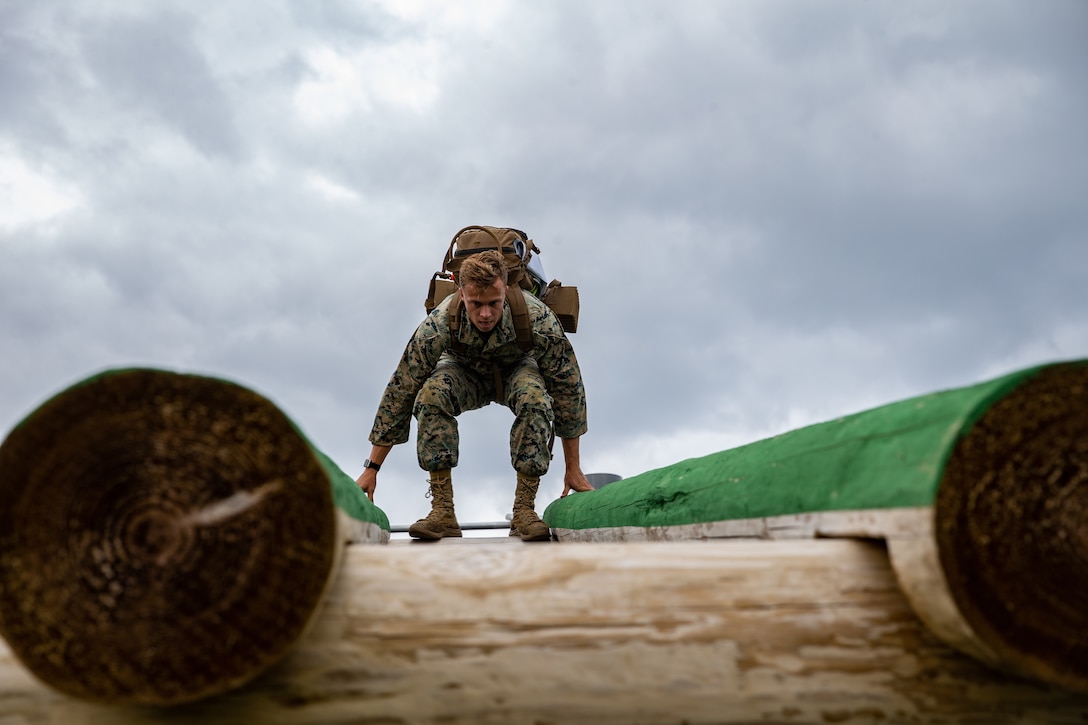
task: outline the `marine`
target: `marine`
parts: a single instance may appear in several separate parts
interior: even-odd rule
[[[573,349],[558,319],[549,307],[528,291],[507,286],[507,269],[498,250],[476,253],[463,263],[457,276],[457,291],[433,309],[414,332],[382,396],[369,437],[372,449],[356,482],[373,502],[378,472],[392,447],[408,440],[412,415],[417,420],[417,457],[420,467],[428,473],[432,511],[409,528],[410,537],[430,541],[462,535],[453,506],[452,470],[459,464],[458,414],[498,402],[514,413],[510,436],[510,462],[517,476],[510,534],[529,542],[550,539],[550,529],[534,510],[540,479],[549,469],[554,437],[560,438],[565,464],[563,495],[593,490],[580,465],[580,439],[587,429],[586,397],[580,369]],[[533,346],[527,351],[518,345],[514,319],[507,301],[508,292],[523,295],[529,315]],[[451,330],[450,307],[459,300],[463,307],[458,329]]]

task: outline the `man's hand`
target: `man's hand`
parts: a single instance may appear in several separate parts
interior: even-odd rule
[[[580,451],[579,438],[561,438],[565,462],[564,489],[560,497],[566,497],[571,491],[578,492],[594,491],[592,486],[582,471],[580,463]]]
[[[580,468],[573,470],[567,470],[564,477],[564,489],[560,497],[565,497],[571,492],[583,492],[595,490],[594,489]]]
[[[376,487],[377,471],[371,468],[366,468],[361,475],[357,478],[356,482],[362,491],[367,495],[372,503],[374,500],[374,494]]]
[[[356,480],[357,484],[363,492],[367,495],[372,503],[374,500],[374,496],[377,483],[377,469],[384,462],[392,447],[374,444],[371,449],[371,453],[368,460],[375,466],[367,466]]]

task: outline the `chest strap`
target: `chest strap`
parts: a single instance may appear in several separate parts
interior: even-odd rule
[[[519,348],[524,352],[530,352],[533,348],[532,332],[527,305],[520,289],[516,287],[508,287],[506,301],[510,309],[515,327],[516,339]],[[464,306],[460,294],[457,294],[451,303],[448,313],[451,349],[455,354],[467,354],[467,345],[459,338],[462,324],[472,324],[465,321]],[[500,365],[492,361],[494,401],[505,405],[505,393]]]

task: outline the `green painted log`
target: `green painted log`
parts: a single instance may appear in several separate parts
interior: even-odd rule
[[[155,370],[111,370],[74,385],[42,404],[10,432],[0,447],[0,632],[20,661],[44,683],[78,698],[107,703],[173,704],[195,700],[236,688],[279,660],[307,628],[336,570],[346,540],[388,541],[389,520],[328,457],[316,449],[282,411],[261,395],[226,380]]]
[[[557,500],[548,506],[543,516],[561,540],[629,540],[754,536],[774,539],[779,528],[789,535],[856,535],[886,537],[902,586],[922,619],[951,644],[991,664],[1080,691],[1088,691],[1088,360],[1041,365],[977,385],[921,396],[634,476],[595,491]]]

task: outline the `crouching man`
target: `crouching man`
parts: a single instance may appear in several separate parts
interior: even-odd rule
[[[515,416],[510,435],[510,457],[517,476],[510,533],[528,541],[549,540],[551,531],[534,510],[540,477],[548,471],[554,432],[561,440],[565,465],[563,494],[593,490],[579,464],[579,438],[587,430],[585,393],[578,362],[561,325],[551,309],[532,294],[518,288],[513,292],[524,295],[531,327],[532,349],[526,353],[517,342],[514,318],[507,303],[507,270],[500,252],[487,250],[473,255],[464,261],[457,276],[458,292],[439,304],[417,328],[384,392],[369,439],[373,447],[357,483],[373,502],[378,470],[393,446],[408,440],[412,414],[417,420],[417,454],[420,467],[428,472],[432,511],[409,528],[410,537],[427,541],[462,536],[453,505],[452,469],[457,466],[459,445],[457,415],[497,401],[510,409]],[[458,297],[464,309],[457,329],[451,329],[451,306]]]

